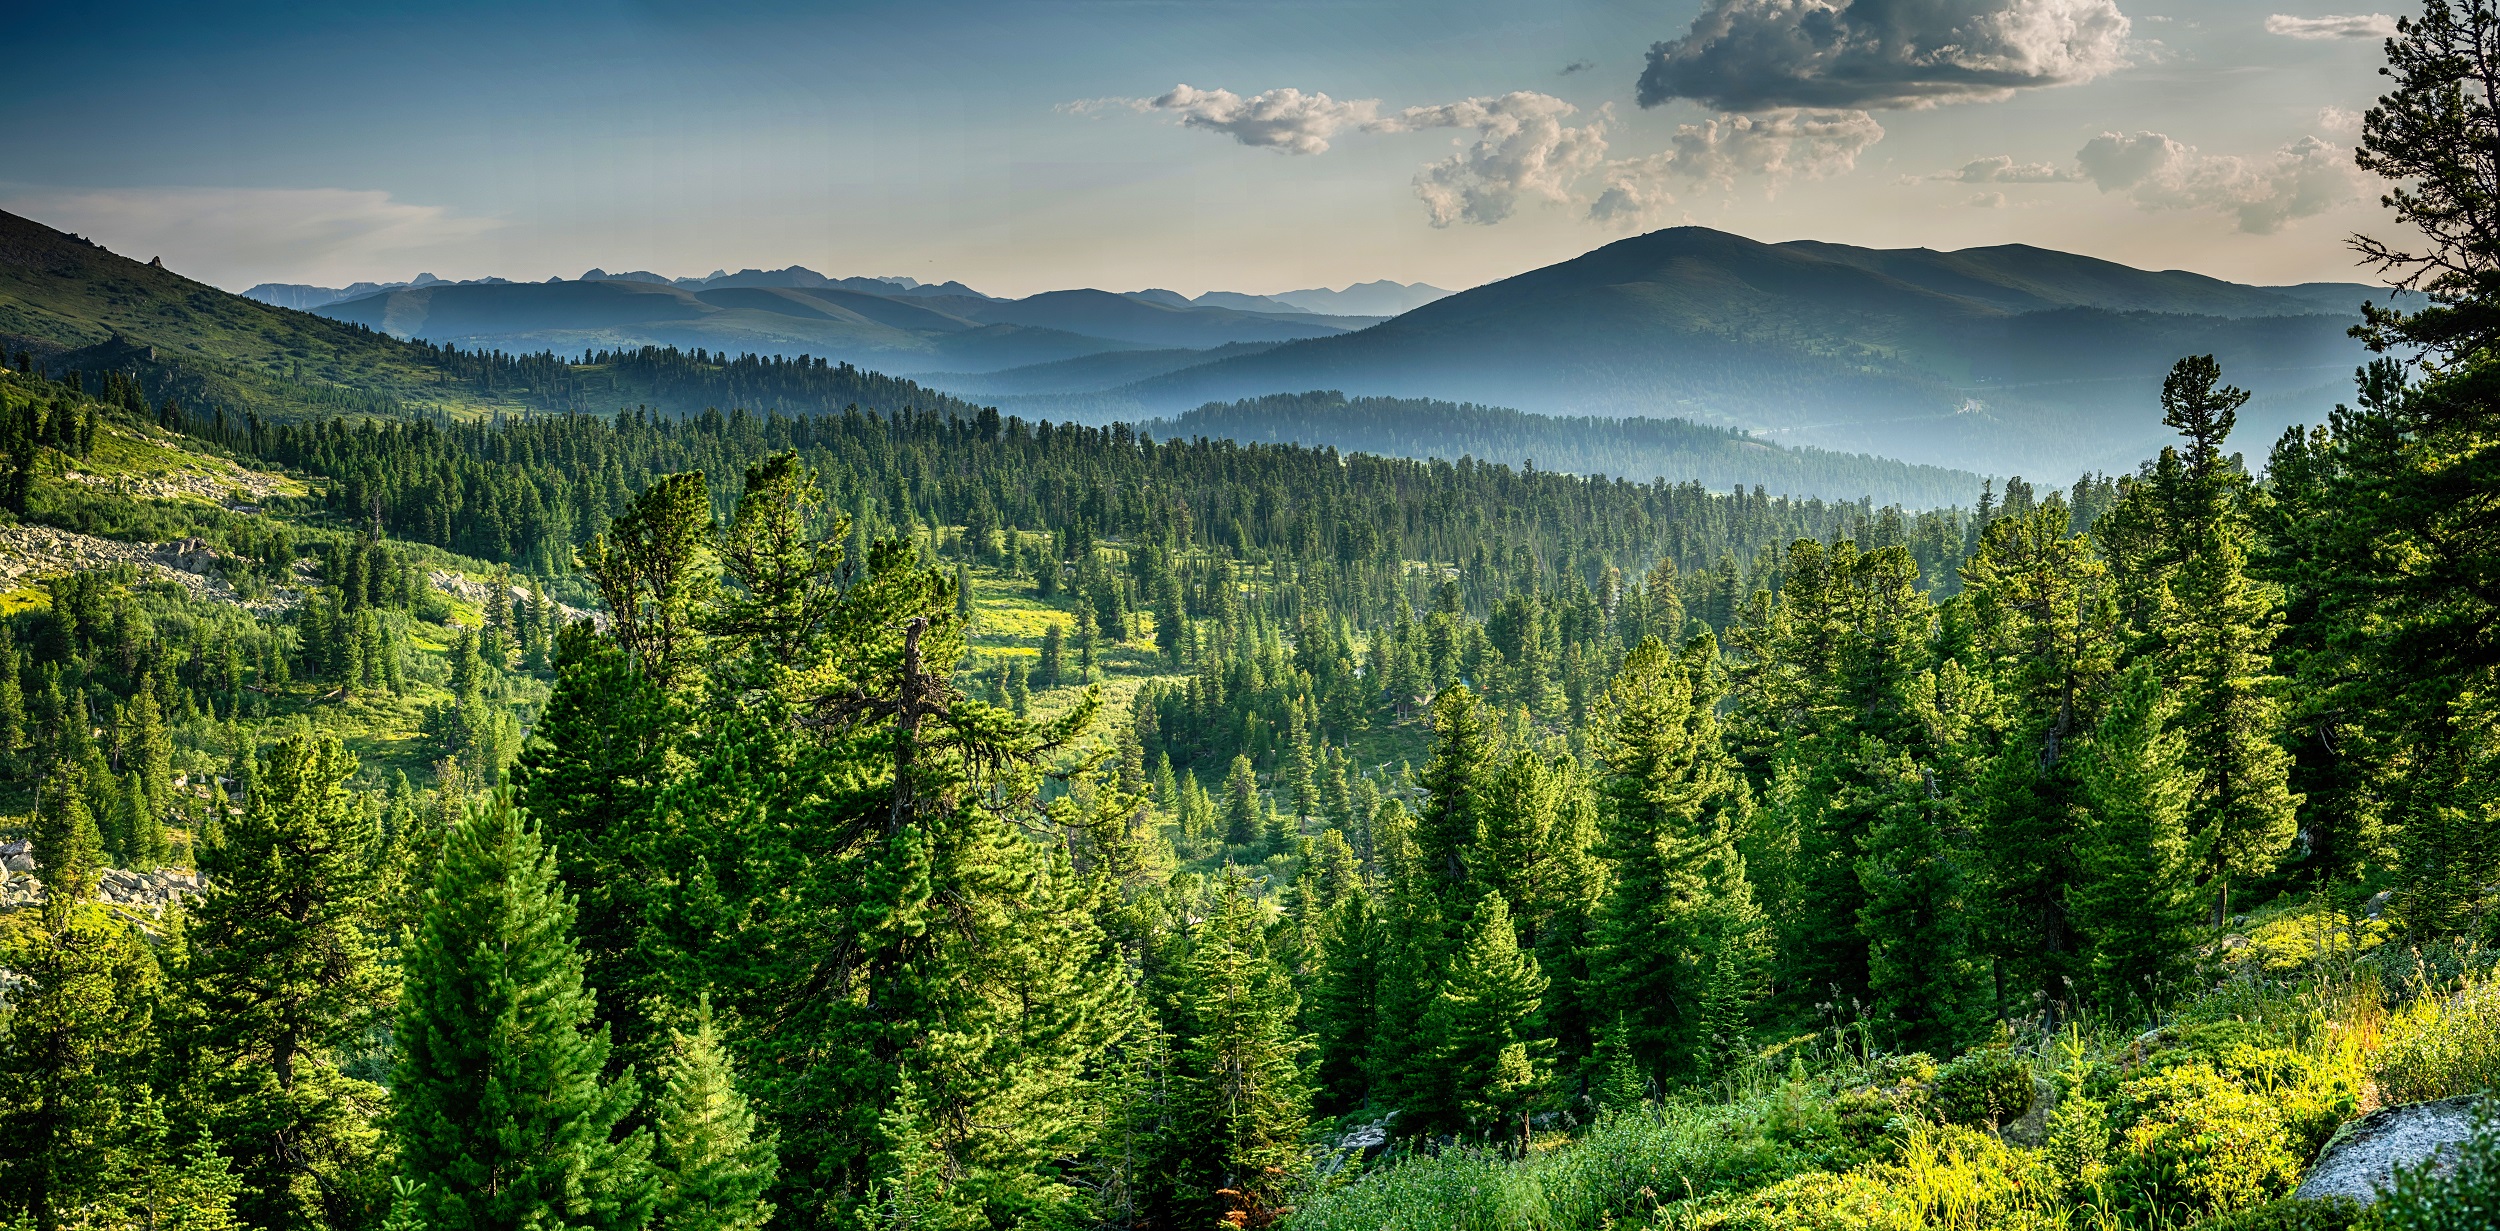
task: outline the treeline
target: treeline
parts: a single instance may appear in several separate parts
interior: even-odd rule
[[[1162,437],[1214,436],[1252,444],[1286,442],[1394,457],[1483,460],[1584,474],[1610,475],[1640,480],[1661,476],[1716,489],[1759,486],[1774,492],[1805,496],[1869,496],[1881,503],[1931,509],[1969,501],[1979,477],[1965,472],[1865,455],[1763,444],[1737,432],[1675,419],[1541,416],[1504,408],[1424,399],[1346,396],[1334,390],[1211,403],[1172,418],[1139,423],[1138,430]]]
[[[637,413],[537,418],[500,424],[257,424],[229,441],[259,458],[328,478],[326,500],[342,517],[376,523],[383,532],[542,572],[559,571],[640,488],[664,473],[701,472],[722,490],[756,457],[795,450],[820,474],[832,505],[848,515],[861,541],[938,525],[1085,535],[1292,566],[1307,599],[1346,616],[1381,617],[1399,595],[1420,604],[1431,582],[1410,565],[1442,561],[1477,579],[1534,576],[1600,586],[1609,569],[1643,573],[1660,557],[1696,571],[1801,537],[1893,534],[1939,577],[1968,545],[1968,514],[1774,496],[1760,489],[1714,493],[1697,484],[1596,479],[1474,462],[1417,461],[1298,446],[1241,445],[1225,440],[1152,441],[1126,429],[1026,423],[985,410],[969,418],[924,413],[879,415],[854,409],[833,417],[708,411],[681,421]],[[1469,582],[1471,610],[1499,601],[1509,582]],[[1151,608],[1154,594],[1130,589],[1129,607]]]

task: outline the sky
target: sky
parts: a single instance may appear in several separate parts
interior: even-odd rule
[[[0,78],[0,207],[232,290],[263,282],[575,277],[591,267],[682,275],[799,264],[830,274],[953,279],[1001,296],[1078,286],[1265,293],[1386,278],[1462,290],[1665,225],[1708,225],[1756,238],[1948,249],[2017,242],[2258,283],[2364,279],[2344,243],[2353,232],[2391,230],[2351,155],[2395,9],[2262,0],[995,0],[796,4],[795,3],[51,4],[11,18],[12,73]]]

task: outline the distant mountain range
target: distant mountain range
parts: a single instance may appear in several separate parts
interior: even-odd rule
[[[2337,282],[2260,288],[2181,271],[2151,271],[2020,244],[1957,251],[1877,250],[1808,241],[1772,244],[1689,226],[1631,238],[1561,263],[1439,299],[1372,328],[1208,356],[1198,364],[1144,355],[926,378],[929,383],[1035,417],[1141,420],[1177,414],[1205,404],[1307,389],[1500,405],[1546,414],[1685,419],[1749,429],[1759,438],[1997,473],[2071,475],[2085,468],[2129,468],[2167,438],[2155,403],[2160,380],[2178,356],[2215,353],[2229,379],[2256,393],[2233,446],[2259,456],[2285,424],[2322,421],[2365,355],[2346,333],[2364,299],[2391,300],[2387,288]],[[1104,383],[1082,389],[1089,361]]]
[[[640,271],[616,274],[594,269],[578,279],[523,283],[494,279],[455,283],[425,276],[404,285],[341,288],[359,293],[329,297],[330,288],[264,283],[246,294],[263,302],[294,306],[400,337],[475,348],[566,353],[655,346],[828,358],[901,373],[944,371],[969,374],[1139,349],[1211,350],[1246,343],[1272,343],[1346,333],[1386,318],[1309,312],[1277,298],[1214,291],[1191,299],[1160,288],[1122,294],[1081,288],[1012,299],[986,295],[956,282],[929,284],[906,278],[833,278],[795,267],[675,280]],[[1407,303],[1441,294],[1435,288],[1378,283],[1292,294],[1330,297],[1329,303]]]

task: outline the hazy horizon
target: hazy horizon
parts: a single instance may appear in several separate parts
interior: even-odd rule
[[[699,273],[800,264],[829,274],[954,279],[1004,297],[1077,286],[1261,293],[1386,279],[1462,289],[1579,254],[1625,235],[1689,221],[1757,238],[1947,249],[2016,242],[2264,285],[2359,278],[2344,237],[2385,225],[2348,155],[2391,16],[2228,0],[2173,13],[2118,0],[1957,0],[1912,11],[1730,0],[1648,6],[1581,0],[1529,10],[1484,2],[1139,5],[1109,0],[996,0],[961,6],[611,3],[386,11],[119,4],[34,11],[15,31],[27,54],[0,94],[16,145],[0,206],[218,285],[573,276],[588,268]],[[1805,7],[1838,15],[1826,46],[1797,24]]]

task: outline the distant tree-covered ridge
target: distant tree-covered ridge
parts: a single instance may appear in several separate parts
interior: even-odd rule
[[[1502,407],[1424,399],[1346,396],[1334,389],[1207,404],[1184,414],[1138,425],[1157,436],[1225,437],[1244,442],[1288,442],[1401,457],[1533,462],[1536,469],[1647,479],[1660,476],[1714,488],[1760,485],[1781,493],[1846,498],[1869,494],[1880,502],[1928,508],[1969,500],[1980,477],[1965,471],[1811,448],[1775,447],[1732,429],[1706,426],[1683,419],[1535,415]]]

